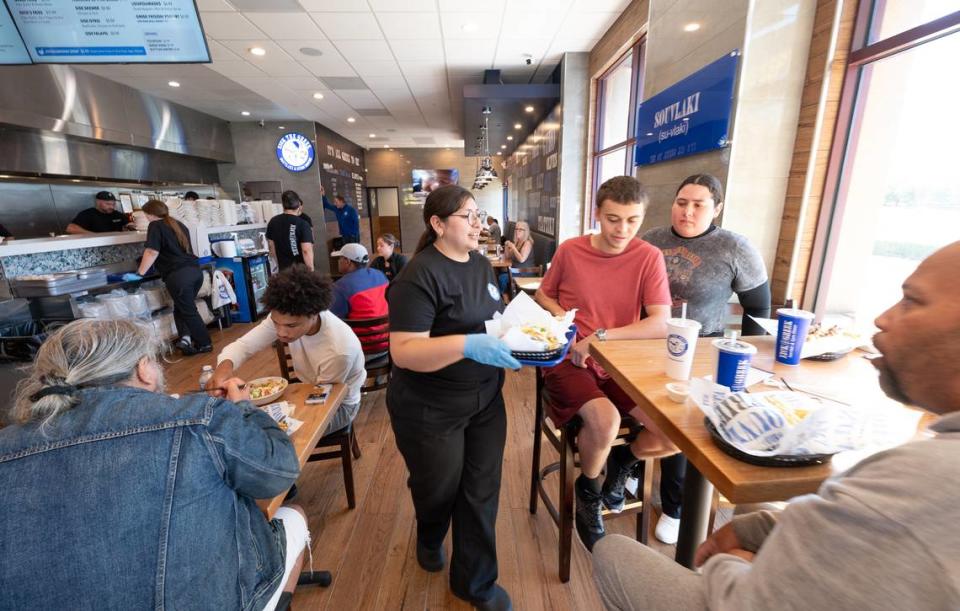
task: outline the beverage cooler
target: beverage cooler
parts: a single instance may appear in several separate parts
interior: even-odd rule
[[[267,255],[253,255],[228,258],[214,258],[217,269],[232,271],[232,283],[238,302],[231,307],[231,318],[233,322],[253,322],[267,311],[261,300],[262,295],[266,289],[270,273],[269,259]]]

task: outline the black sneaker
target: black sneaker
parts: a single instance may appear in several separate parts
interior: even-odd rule
[[[601,494],[597,494],[582,487],[579,477],[575,483],[576,506],[575,511],[575,526],[581,541],[587,549],[592,552],[592,546],[606,535],[601,512],[603,503]]]
[[[437,572],[442,571],[445,565],[445,553],[442,545],[436,549],[431,549],[422,544],[418,538],[416,549],[417,560],[419,565],[425,570],[429,572]]]
[[[474,608],[484,611],[513,611],[512,603],[509,595],[501,586],[494,584],[494,594],[488,599],[484,601],[471,601]]]
[[[625,505],[625,489],[626,483],[634,471],[632,466],[624,466],[616,459],[615,452],[611,451],[608,457],[606,467],[606,475],[602,491],[602,500],[605,507],[613,513],[618,513],[622,512]]]

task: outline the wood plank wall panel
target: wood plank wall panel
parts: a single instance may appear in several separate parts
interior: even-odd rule
[[[799,304],[804,293],[818,221],[822,210],[829,157],[834,141],[845,73],[847,66],[858,4],[857,0],[818,0],[803,92],[793,159],[790,171],[776,255],[771,280],[773,303],[779,304],[790,298]],[[836,40],[834,44],[834,26],[837,22]]]

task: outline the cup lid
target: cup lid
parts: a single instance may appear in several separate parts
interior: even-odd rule
[[[667,320],[667,324],[680,327],[696,328],[697,329],[701,328],[702,325],[698,321],[691,319],[671,318]]]
[[[777,311],[778,316],[785,316],[797,318],[806,318],[811,320],[815,318],[815,314],[811,312],[799,309],[791,308],[779,308]]]
[[[716,339],[711,344],[719,350],[730,353],[743,354],[754,354],[757,352],[757,348],[753,345],[739,340],[723,339]]]

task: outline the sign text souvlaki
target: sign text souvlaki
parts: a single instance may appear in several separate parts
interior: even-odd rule
[[[699,104],[700,92],[696,92],[682,100],[674,103],[656,112],[654,116],[654,128],[658,128],[668,123],[682,119],[699,111]]]

